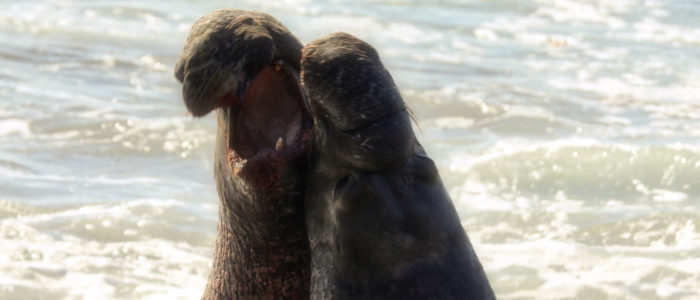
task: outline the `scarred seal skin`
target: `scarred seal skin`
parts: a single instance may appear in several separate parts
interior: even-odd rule
[[[217,110],[218,125],[214,167],[215,179],[220,200],[218,232],[211,271],[203,299],[303,299],[309,297],[310,261],[308,238],[303,215],[303,202],[307,163],[306,150],[312,124],[303,96],[298,76],[302,44],[275,18],[263,13],[238,10],[217,10],[204,16],[193,25],[175,68],[175,77],[183,83],[183,96],[186,107],[195,116],[202,116],[212,111]]]
[[[305,202],[306,222],[311,248],[311,299],[496,299],[488,280],[464,230],[432,160],[428,157],[413,133],[410,115],[389,73],[382,64],[376,51],[368,44],[348,34],[338,33],[310,42],[302,51],[302,84],[307,94],[314,122],[309,174]]]

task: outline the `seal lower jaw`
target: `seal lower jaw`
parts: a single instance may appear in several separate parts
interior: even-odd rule
[[[242,99],[229,96],[219,100],[224,105],[219,109],[226,110],[228,131],[227,157],[234,175],[244,179],[247,183],[258,187],[275,186],[292,161],[302,158],[311,135],[311,120],[296,71],[280,59],[267,66],[253,78]]]

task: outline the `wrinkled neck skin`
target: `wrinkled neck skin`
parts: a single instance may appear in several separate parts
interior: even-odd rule
[[[220,201],[218,233],[214,253],[212,268],[203,299],[305,299],[309,297],[309,273],[310,257],[307,232],[304,225],[303,210],[303,196],[300,189],[293,189],[302,183],[304,176],[295,173],[302,169],[303,160],[297,159],[291,160],[284,170],[279,183],[272,187],[256,187],[236,177],[229,161],[228,145],[229,135],[229,115],[226,109],[219,109],[217,138],[214,170]]]

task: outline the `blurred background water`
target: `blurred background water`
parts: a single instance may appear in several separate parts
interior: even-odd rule
[[[420,122],[420,140],[435,161],[494,287],[500,299],[700,299],[700,5],[700,1],[616,0],[474,0],[252,1],[0,1],[0,299],[199,299],[205,284],[215,235],[218,202],[212,175],[215,122],[212,116],[194,120],[186,114],[172,69],[191,24],[212,9],[231,7],[264,11],[276,17],[305,43],[334,31],[345,31],[374,44]]]

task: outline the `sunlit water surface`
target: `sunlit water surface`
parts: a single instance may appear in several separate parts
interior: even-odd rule
[[[420,122],[419,138],[436,163],[498,296],[502,299],[700,299],[700,3],[696,1],[551,0],[333,1],[79,1],[0,1],[0,299],[199,299],[206,281],[215,233],[218,204],[212,174],[215,122],[212,116],[194,120],[186,115],[172,68],[192,22],[210,10],[227,7],[261,10],[276,16],[305,43],[334,31],[346,31],[374,44]]]

